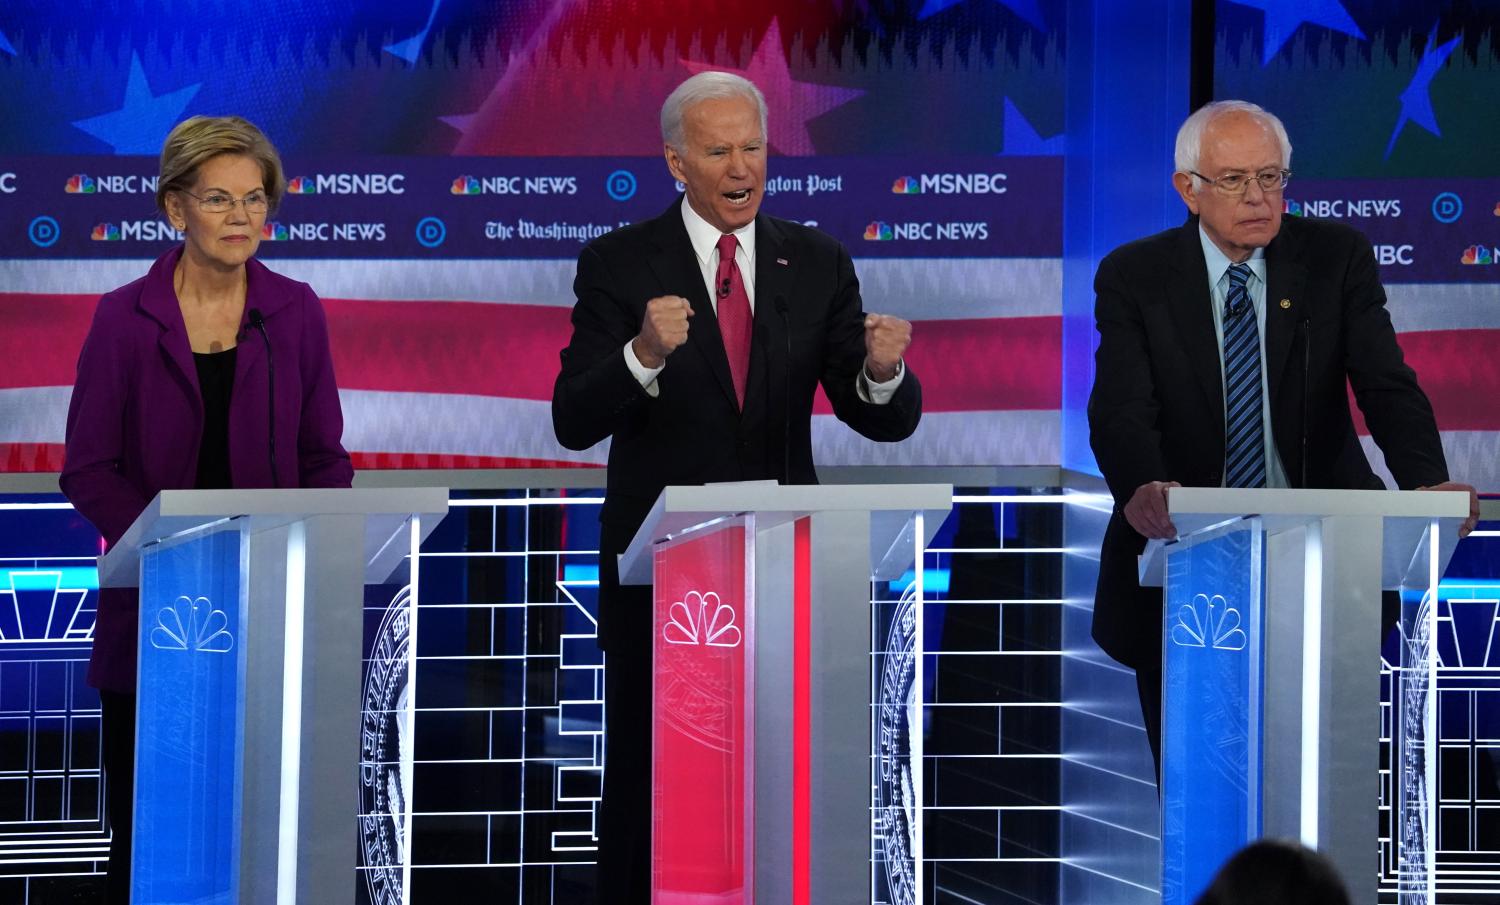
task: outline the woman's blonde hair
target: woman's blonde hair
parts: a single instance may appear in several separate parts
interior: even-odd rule
[[[247,155],[258,163],[262,172],[264,189],[272,211],[276,209],[285,191],[285,179],[278,153],[268,138],[253,124],[238,116],[213,117],[194,116],[178,124],[168,136],[161,151],[156,199],[158,210],[166,212],[165,199],[170,191],[190,191],[199,169],[206,161],[223,154]]]

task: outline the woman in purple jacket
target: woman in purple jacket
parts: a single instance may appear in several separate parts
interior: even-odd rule
[[[348,487],[354,471],[341,442],[343,424],[323,308],[309,286],[275,274],[254,259],[266,219],[284,194],[285,180],[276,150],[258,128],[239,117],[192,117],[174,128],[162,149],[156,204],[186,241],[159,258],[145,276],[102,297],[83,347],[67,419],[62,491],[112,547],[159,490],[180,488]],[[101,692],[103,757],[113,827],[106,900],[117,905],[128,902],[133,772],[138,605],[135,590],[101,591],[88,681]]]

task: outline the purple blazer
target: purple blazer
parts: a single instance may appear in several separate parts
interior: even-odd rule
[[[194,487],[203,421],[203,407],[193,358],[174,287],[174,270],[182,252],[181,245],[157,259],[146,276],[101,297],[81,352],[66,423],[65,460],[59,483],[65,495],[112,547],[159,490]],[[247,328],[250,310],[261,311],[275,364],[276,475],[281,487],[348,487],[354,471],[341,441],[343,419],[334,375],[324,310],[310,286],[275,274],[253,258],[247,262],[247,295],[229,407],[229,471],[235,488],[272,488],[268,422],[270,414],[266,345],[257,329]],[[134,589],[112,589],[101,592],[88,680],[96,688],[120,692],[135,691],[138,600]]]

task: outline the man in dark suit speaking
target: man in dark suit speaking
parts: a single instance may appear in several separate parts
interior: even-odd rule
[[[616,562],[665,485],[761,479],[816,483],[810,440],[814,390],[820,383],[840,420],[876,441],[900,441],[916,430],[921,408],[920,384],[901,359],[911,339],[911,325],[900,318],[863,313],[852,261],[839,242],[816,230],[758,213],[767,168],[766,106],[757,87],[736,75],[705,71],[674,89],[661,110],[667,168],[685,187],[684,196],[654,220],[622,228],[591,242],[579,256],[571,334],[554,390],[553,415],[556,437],[566,448],[582,450],[611,437],[606,497],[600,513],[600,645],[607,651],[604,787],[599,829],[601,902],[647,902],[650,837],[650,765],[651,613],[649,589],[620,587]]]
[[[1103,259],[1096,276],[1096,322],[1100,337],[1089,414],[1092,449],[1116,503],[1101,550],[1092,636],[1109,655],[1135,670],[1152,753],[1159,763],[1162,608],[1161,589],[1138,586],[1136,561],[1148,538],[1176,537],[1167,509],[1167,490],[1172,486],[1382,488],[1358,441],[1345,387],[1349,386],[1400,488],[1468,490],[1472,512],[1462,531],[1471,531],[1479,513],[1473,488],[1450,483],[1433,411],[1397,343],[1369,241],[1352,228],[1332,222],[1282,218],[1282,191],[1289,177],[1291,146],[1280,120],[1253,104],[1223,100],[1190,115],[1177,134],[1174,186],[1192,215],[1185,225],[1123,246]]]

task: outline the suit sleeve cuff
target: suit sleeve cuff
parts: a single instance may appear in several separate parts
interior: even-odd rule
[[[656,381],[664,366],[653,368],[649,368],[642,364],[634,352],[632,340],[624,345],[624,354],[626,363],[631,373],[650,396],[657,397],[660,391]]]
[[[877,405],[884,405],[889,403],[895,395],[902,382],[905,372],[904,361],[898,363],[897,370],[895,376],[889,380],[882,382],[876,382],[870,379],[862,365],[856,380],[856,389],[859,397],[862,401]]]

